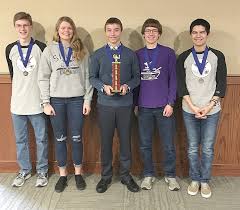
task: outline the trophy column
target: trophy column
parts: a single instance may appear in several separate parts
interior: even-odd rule
[[[114,93],[118,93],[122,92],[120,90],[120,63],[118,60],[120,59],[120,55],[118,55],[114,54],[113,57],[115,61],[112,62],[112,88],[113,88],[112,92]]]

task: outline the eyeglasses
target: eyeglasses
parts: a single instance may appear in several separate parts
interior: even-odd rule
[[[26,28],[30,26],[30,24],[26,24],[20,25],[22,24],[16,24],[15,27],[18,28]]]
[[[154,34],[159,33],[158,29],[154,29],[150,30],[151,29],[146,29],[144,32],[148,34],[153,33]]]

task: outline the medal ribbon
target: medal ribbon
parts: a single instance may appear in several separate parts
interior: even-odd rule
[[[202,61],[200,64],[198,57],[197,58],[197,54],[193,46],[192,51],[192,52],[194,59],[194,60],[198,68],[200,74],[202,75],[203,72],[205,67],[208,54],[209,49],[208,48],[208,47],[205,48]]]
[[[105,48],[110,60],[112,61],[110,62],[114,62],[115,60],[113,57],[114,53],[115,54],[119,55],[120,59],[119,60],[120,62],[122,49],[122,43],[119,47],[118,45],[118,49],[114,49],[116,50],[109,48],[111,47],[107,44]]]
[[[72,55],[72,49],[70,46],[68,49],[67,58],[65,55],[64,48],[62,42],[59,42],[59,46],[60,52],[65,64],[66,64],[66,67],[68,67],[70,62],[70,59]]]
[[[25,68],[26,68],[29,61],[30,55],[32,50],[33,44],[34,46],[34,42],[33,38],[31,38],[27,51],[27,53],[25,59],[24,58],[23,53],[20,42],[18,41],[17,40],[18,51],[21,58],[21,60]]]
[[[150,71],[153,71],[153,68],[156,68],[158,55],[159,55],[158,48],[159,50],[159,45],[157,44],[156,48],[152,49],[151,49],[153,53],[151,57],[150,56],[148,52],[148,50],[146,46],[145,45],[144,52],[144,61],[147,62],[147,63],[149,67]]]

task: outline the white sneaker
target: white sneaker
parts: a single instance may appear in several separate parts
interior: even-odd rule
[[[38,187],[43,187],[47,185],[48,183],[48,174],[46,173],[38,173],[37,176],[37,178],[35,186]]]
[[[212,193],[211,194],[211,189],[208,183],[201,183],[201,196],[204,198],[210,198]]]
[[[164,177],[165,181],[168,185],[169,190],[174,191],[178,191],[180,188],[180,186],[177,181],[176,178],[172,177],[165,177],[165,179]]]
[[[153,182],[155,181],[155,177],[145,177],[142,182],[141,184],[141,188],[144,190],[148,190],[152,189]]]
[[[15,179],[14,180],[12,184],[13,187],[20,187],[24,185],[25,181],[26,180],[30,178],[31,177],[31,173],[25,173],[19,172]]]
[[[192,181],[188,187],[187,191],[189,195],[193,195],[191,196],[197,195],[197,194],[199,190],[199,188],[200,186],[198,181]]]

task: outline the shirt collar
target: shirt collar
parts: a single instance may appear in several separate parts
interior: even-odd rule
[[[111,50],[118,50],[118,48],[122,45],[121,42],[116,46],[112,46],[109,42],[108,45]]]

